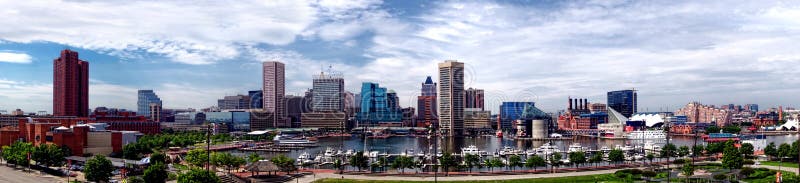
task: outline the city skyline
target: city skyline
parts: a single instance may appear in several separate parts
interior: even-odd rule
[[[484,2],[350,2],[346,4],[331,4],[322,1],[313,3],[293,2],[268,6],[258,4],[242,13],[275,18],[271,25],[292,24],[283,28],[245,27],[235,31],[225,29],[226,25],[251,25],[255,22],[236,23],[241,17],[201,22],[199,32],[161,27],[182,20],[176,15],[144,25],[156,27],[145,32],[121,31],[126,25],[110,25],[73,36],[63,36],[77,28],[64,28],[63,22],[95,27],[91,22],[65,17],[53,18],[62,21],[41,21],[41,17],[58,16],[54,14],[36,15],[32,8],[63,5],[65,13],[98,17],[125,23],[145,23],[132,18],[159,15],[140,14],[105,16],[104,12],[79,12],[78,6],[114,9],[103,3],[88,4],[83,2],[27,3],[2,4],[18,13],[1,12],[7,20],[0,20],[0,26],[20,28],[0,32],[0,108],[9,111],[20,108],[27,112],[52,111],[52,61],[65,46],[81,53],[81,59],[90,62],[89,108],[101,106],[136,109],[136,92],[141,89],[153,89],[162,100],[165,108],[201,108],[213,106],[218,98],[261,88],[261,61],[274,60],[286,63],[286,95],[301,96],[312,83],[311,75],[330,66],[344,74],[346,91],[358,93],[361,82],[374,82],[397,91],[402,107],[415,106],[420,89],[419,82],[429,75],[438,80],[436,63],[451,59],[465,62],[466,87],[485,89],[486,109],[496,113],[501,101],[532,101],[547,112],[564,109],[563,99],[569,96],[583,96],[591,101],[604,101],[606,92],[634,88],[638,89],[639,111],[674,111],[692,100],[712,105],[757,103],[765,109],[774,106],[791,106],[800,100],[790,96],[800,82],[790,77],[800,71],[796,32],[800,32],[799,7],[775,2],[710,3],[696,4],[689,2],[640,2],[597,4],[590,2],[530,3]],[[282,17],[262,11],[269,8],[297,10],[311,15]],[[165,6],[180,12],[203,8],[207,5],[179,7],[180,3],[164,2]],[[141,3],[131,2],[129,7],[119,12],[133,12],[139,8],[149,8]],[[45,31],[30,31],[34,27],[52,27]],[[227,11],[220,7],[205,11]],[[185,38],[192,33],[204,36]],[[265,36],[264,32],[282,33]],[[680,20],[687,16],[700,18]]]

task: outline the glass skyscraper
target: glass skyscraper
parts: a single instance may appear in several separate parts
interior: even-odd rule
[[[388,91],[386,88],[380,87],[378,83],[363,82],[360,95],[361,97],[361,110],[358,116],[359,122],[363,124],[367,123],[372,124],[380,122],[402,122],[402,111],[397,103],[398,98],[396,93]]]
[[[344,90],[344,79],[340,73],[332,73],[322,73],[313,76],[312,105],[312,110],[315,112],[340,112],[344,110],[344,102],[343,98]]]
[[[248,95],[250,98],[250,109],[262,109],[263,107],[263,100],[262,95],[263,97],[263,91],[261,90],[256,90],[252,91],[248,91]]]
[[[500,106],[500,121],[501,129],[511,129],[513,124],[511,123],[515,120],[520,119],[523,112],[526,106],[536,107],[534,102],[503,102]]]
[[[150,117],[150,104],[156,104],[159,106],[163,106],[161,101],[159,97],[155,94],[153,90],[138,90],[138,94],[137,109],[138,115],[144,116],[146,117]]]
[[[617,111],[626,117],[630,118],[633,114],[637,112],[637,95],[636,90],[630,89],[632,90],[627,90],[611,91],[607,93],[607,99],[608,107],[613,109]]]

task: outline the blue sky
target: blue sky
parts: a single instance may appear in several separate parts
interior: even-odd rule
[[[224,95],[242,94],[261,87],[260,61],[279,60],[287,64],[287,93],[300,94],[310,87],[311,75],[329,66],[344,73],[348,91],[358,92],[361,81],[377,82],[399,93],[403,106],[413,105],[425,76],[437,74],[436,63],[451,59],[466,62],[467,87],[485,88],[488,108],[494,110],[501,101],[536,101],[538,106],[548,111],[565,108],[567,96],[587,98],[592,102],[604,102],[605,91],[633,88],[639,90],[640,111],[674,110],[692,100],[712,104],[738,103],[759,103],[763,108],[780,105],[791,106],[800,101],[796,94],[800,87],[800,43],[800,4],[796,1],[430,1],[327,0],[309,1],[238,1],[234,3],[207,1],[160,1],[156,2],[43,0],[30,2],[0,1],[0,62],[0,110],[22,109],[27,111],[52,110],[52,61],[61,49],[68,48],[79,51],[81,58],[90,62],[90,105],[134,109],[137,89],[154,89],[168,108],[202,108],[214,105]]]

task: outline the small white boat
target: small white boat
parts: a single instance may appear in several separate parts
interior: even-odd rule
[[[345,153],[346,156],[350,156],[354,155],[354,150],[350,149],[351,150],[347,150]]]
[[[323,155],[326,157],[331,157],[335,155],[335,151],[330,147],[328,147],[325,151]]]
[[[559,151],[557,146],[551,145],[549,142],[544,144],[537,149],[537,154],[551,154]]]
[[[377,151],[370,151],[368,155],[369,158],[377,158],[379,154],[379,152]]]
[[[514,154],[514,149],[512,149],[512,148],[508,146],[504,146],[503,149],[502,148],[499,152],[499,155],[502,156],[510,155]]]
[[[307,164],[311,162],[310,157],[310,155],[306,152],[302,152],[304,153],[301,153],[297,159],[298,161],[296,162],[300,165]]]
[[[608,147],[606,146],[602,146],[604,147],[601,147],[600,151],[604,153],[607,153],[611,151],[612,150]]]
[[[568,152],[584,152],[584,148],[578,143],[574,143],[570,145],[568,149]]]
[[[644,150],[647,151],[654,152],[652,153],[659,152],[661,150],[661,146],[657,145],[651,141],[646,141],[643,146]]]
[[[466,154],[480,155],[480,150],[474,145],[469,145],[468,147],[464,148],[462,148],[461,155],[462,157],[468,155]]]

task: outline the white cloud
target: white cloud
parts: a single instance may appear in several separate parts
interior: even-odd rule
[[[0,51],[0,62],[17,63],[31,63],[33,58],[29,55],[24,53],[8,52]]]

